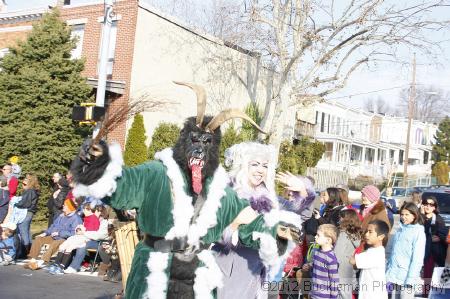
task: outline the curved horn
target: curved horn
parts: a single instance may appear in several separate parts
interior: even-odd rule
[[[246,120],[251,123],[254,127],[262,133],[267,134],[267,133],[262,130],[250,117],[243,112],[238,109],[226,109],[228,110],[224,110],[217,115],[210,121],[206,127],[206,130],[213,131],[226,121],[232,118],[240,118]]]
[[[197,126],[201,126],[204,117],[206,105],[206,93],[204,88],[198,85],[188,83],[184,82],[172,81],[176,84],[186,86],[190,88],[196,93],[197,99],[197,113],[196,122]]]

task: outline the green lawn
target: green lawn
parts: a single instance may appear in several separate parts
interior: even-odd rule
[[[47,230],[47,222],[41,222],[33,221],[31,225],[31,234],[33,238],[34,239],[36,235],[42,233],[46,228]]]

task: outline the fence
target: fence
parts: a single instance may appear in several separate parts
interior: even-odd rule
[[[117,227],[115,233],[121,268],[123,289],[125,290],[127,278],[130,271],[135,248],[138,242],[139,242],[137,234],[136,222],[132,222],[118,222]]]
[[[311,176],[315,181],[315,190],[322,190],[328,188],[326,187],[335,186],[338,184],[347,184],[348,180],[348,173],[342,171],[338,171],[325,169],[320,169],[308,167],[306,173],[307,176]]]

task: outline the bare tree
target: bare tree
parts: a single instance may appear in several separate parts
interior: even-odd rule
[[[413,118],[419,120],[426,122],[438,123],[446,116],[450,115],[450,94],[439,88],[432,86],[416,86],[416,92],[414,114]],[[400,92],[399,101],[396,112],[399,115],[406,117],[408,116],[408,108],[410,89],[406,88]]]
[[[271,94],[267,99],[266,107],[261,125],[267,131],[272,131],[271,142],[278,146],[281,142],[287,119],[286,113],[293,110],[295,105],[303,105],[322,100],[328,95],[344,87],[349,79],[359,68],[366,67],[372,68],[383,63],[395,63],[408,64],[408,61],[403,61],[399,54],[403,49],[412,49],[420,55],[436,56],[440,49],[440,43],[431,39],[429,32],[446,28],[449,24],[447,20],[436,20],[431,18],[432,13],[449,5],[449,0],[413,0],[409,1],[363,0],[328,1],[314,0],[247,0],[225,1],[215,0],[213,7],[213,17],[203,19],[210,20],[209,30],[226,40],[232,45],[237,45],[254,53],[259,53],[262,65],[274,72]],[[244,83],[250,78],[241,77],[240,81]]]
[[[365,100],[363,108],[367,111],[376,113],[385,114],[389,114],[393,112],[393,110],[383,97],[379,97],[375,98],[370,98]]]

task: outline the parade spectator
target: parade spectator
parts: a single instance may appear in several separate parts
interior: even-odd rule
[[[12,156],[9,160],[10,163],[12,168],[12,175],[18,179],[20,178],[22,168],[18,165],[19,158],[16,156]]]
[[[392,198],[393,191],[392,187],[387,187],[386,190],[386,195],[383,201],[385,205],[389,221],[391,229],[393,227],[394,223],[394,214],[397,213],[397,208],[396,204],[395,199]]]
[[[339,195],[342,203],[345,207],[345,208],[354,210],[361,221],[363,220],[363,217],[362,216],[356,208],[354,208],[349,197],[349,188],[347,185],[341,184],[339,184],[335,186],[339,191]]]
[[[6,177],[8,185],[8,189],[10,194],[10,199],[14,196],[16,195],[17,190],[19,182],[17,177],[14,176],[12,172],[12,165],[10,164],[5,164],[2,169],[3,175]]]
[[[27,213],[25,219],[18,224],[19,235],[20,235],[22,245],[25,250],[25,253],[28,254],[30,250],[31,246],[31,239],[30,226],[33,218],[38,209],[38,203],[40,192],[40,187],[37,176],[31,174],[27,174],[25,178],[22,182],[23,192],[20,201],[15,204],[16,207],[20,209],[27,209]]]
[[[361,253],[357,254],[350,258],[350,264],[361,270],[358,290],[359,292],[358,299],[387,299],[388,296],[386,288],[385,265],[385,249],[383,246],[387,240],[389,232],[389,226],[385,221],[375,220],[368,223],[366,231],[364,235],[364,240],[368,247],[368,249]],[[342,297],[346,299],[351,297]]]
[[[422,200],[420,194],[420,192],[418,191],[413,191],[411,194],[411,202],[415,204],[416,204],[417,208],[418,206],[419,211],[421,210],[421,206]]]
[[[47,207],[49,208],[49,216],[51,220],[49,218],[49,227],[57,217],[62,213],[62,209],[64,202],[67,198],[70,198],[69,194],[71,187],[70,189],[69,183],[65,178],[61,178],[57,181],[56,185],[57,187],[56,189],[47,203]]]
[[[69,237],[75,234],[76,227],[82,223],[81,219],[75,212],[76,208],[71,200],[67,199],[64,204],[63,209],[63,213],[57,217],[52,225],[35,239],[32,245],[29,255],[31,259],[26,267],[34,270],[40,268],[44,263],[48,263],[51,257],[58,249],[59,245],[65,241]],[[48,244],[49,247],[43,256],[41,260],[37,261],[41,248],[43,244]]]
[[[58,182],[62,177],[63,176],[59,173],[54,173],[52,177],[52,187],[53,191],[51,196],[49,197],[47,201],[48,217],[48,227],[50,227],[53,222],[54,214],[53,215],[53,210],[54,202],[53,204],[55,193],[58,189],[59,190]]]
[[[84,247],[78,248],[68,268],[63,273],[70,274],[75,273],[79,271],[84,258],[88,249],[97,249],[99,242],[111,239],[108,237],[114,235],[113,232],[108,230],[109,224],[109,214],[107,208],[103,205],[97,205],[94,212],[95,216],[100,220],[100,225],[97,231],[83,231],[84,235],[88,240]],[[104,260],[99,266],[100,270],[104,269],[107,270],[109,266]]]
[[[444,219],[439,214],[439,209],[436,197],[430,196],[423,199],[422,203],[424,224],[426,239],[424,266],[423,277],[427,286],[424,289],[424,295],[428,295],[429,285],[435,265],[442,268],[445,264],[447,245],[446,241],[448,233],[448,229],[446,228]]]
[[[338,298],[339,290],[339,282],[338,267],[339,265],[335,254],[333,250],[333,247],[337,240],[338,234],[338,229],[333,224],[323,224],[318,227],[316,238],[316,243],[321,247],[315,251],[312,259],[312,263],[308,263],[302,266],[304,271],[312,271],[312,282],[311,299],[326,298],[334,299]]]
[[[100,223],[99,219],[94,212],[95,212],[95,207],[92,209],[88,203],[83,206],[83,211],[84,215],[83,224],[78,226],[75,231],[75,235],[71,236],[60,245],[58,250],[58,254],[55,262],[49,270],[50,274],[64,274],[64,269],[68,266],[72,256],[72,251],[76,249],[86,247],[86,244],[89,240],[89,238],[85,236],[85,232],[96,231],[99,229]]]
[[[326,189],[323,200],[325,202],[325,206],[323,216],[316,212],[314,216],[317,220],[319,224],[332,224],[338,227],[340,218],[339,214],[341,210],[345,207],[341,199],[339,189],[331,187]]]
[[[422,225],[422,218],[416,204],[407,202],[400,210],[400,218],[401,222],[398,229],[388,244],[388,251],[390,255],[387,262],[386,278],[388,282],[393,284],[391,298],[414,298],[414,291],[421,282],[420,273],[423,263],[426,243],[426,239],[424,229]]]
[[[384,203],[380,199],[380,192],[378,188],[372,185],[367,185],[361,190],[362,196],[362,205],[361,207],[363,219],[362,224],[362,230],[365,231],[369,223],[375,220],[380,220],[384,221],[389,225],[389,221]]]
[[[0,253],[0,265],[8,265],[14,262],[16,252],[14,235],[16,228],[16,224],[2,224],[1,227]]]
[[[10,200],[8,186],[6,177],[2,176],[0,178],[0,223],[4,223],[3,222],[6,217],[8,212],[9,202]]]
[[[340,288],[339,286],[341,298],[352,298],[353,289],[354,291],[357,285],[356,272],[353,267],[348,261],[352,257],[355,250],[360,245],[362,234],[361,225],[361,221],[356,211],[352,209],[344,209],[340,211],[339,235],[334,249],[339,265]]]

